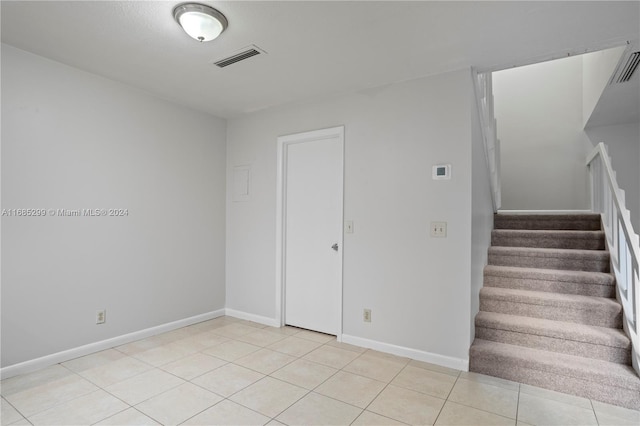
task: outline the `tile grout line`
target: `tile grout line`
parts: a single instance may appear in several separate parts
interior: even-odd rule
[[[373,402],[384,392],[395,378],[409,365],[410,361],[408,361],[393,377],[385,385],[367,405],[363,410],[364,411],[368,411],[368,409]],[[396,420],[402,422],[400,423],[405,423],[405,422],[398,420]],[[372,411],[370,411],[376,414],[379,414]],[[395,420],[397,419],[392,419]]]
[[[286,367],[296,361],[301,359],[308,354],[316,350],[320,347],[325,346],[322,344],[301,356],[296,357],[293,355],[283,353],[286,355],[296,358],[279,368],[268,374],[263,373],[245,366],[235,363],[235,361],[229,362],[233,365],[247,369],[263,375],[263,377],[256,381],[238,390],[230,395],[226,399],[252,411],[258,412],[247,406],[246,406],[239,402],[231,400],[230,397],[239,393],[251,386],[263,380],[268,377],[298,388],[304,389],[306,393],[273,417],[257,412],[262,415],[268,417],[272,420],[278,421],[276,418],[296,403],[308,395],[313,391],[298,385],[272,376],[272,374]],[[278,351],[264,347],[263,346],[262,349],[267,349],[277,353],[284,354]],[[302,339],[306,341],[311,341],[315,343],[320,343],[307,339]],[[338,369],[331,377],[339,371]],[[244,357],[237,358],[236,361]],[[287,336],[288,337],[296,336],[295,335]],[[314,361],[305,359],[310,362]],[[315,362],[314,362],[316,364],[323,365]],[[251,353],[258,352],[256,351]],[[248,354],[247,356],[252,354]]]
[[[122,380],[121,381],[127,380],[148,372],[157,367],[154,366],[143,361],[133,357],[125,354],[125,356],[132,358],[146,365],[151,368],[141,372],[133,374],[133,375]],[[93,384],[99,388],[104,390],[104,387],[94,382],[80,373],[73,370],[66,366],[61,363],[60,365],[64,368],[86,380]],[[100,365],[103,366],[107,365],[113,361]],[[114,385],[120,382],[116,382],[106,386]]]
[[[294,405],[299,401],[305,397],[312,392],[305,389],[300,387],[300,388],[305,390],[307,392],[306,393],[289,405],[286,408],[279,412],[274,416],[273,417],[263,414],[267,417],[271,417],[272,420],[280,421],[276,419],[278,416],[282,414]],[[279,380],[268,376],[266,376],[259,380],[260,381],[261,381],[268,377],[274,380]],[[246,408],[249,408],[238,402],[234,401],[232,401],[241,405]],[[283,382],[287,384],[289,383],[285,382]],[[257,383],[256,381],[254,384]]]
[[[597,413],[593,404],[593,402],[589,397],[589,401],[594,414],[594,416],[596,420],[597,425],[600,425],[600,421],[599,421]]]
[[[435,425],[435,424],[442,413],[444,407],[449,400],[449,398],[458,381],[460,377],[460,374],[458,374],[454,382],[445,399],[445,402],[438,413],[438,414],[435,419],[433,424]]]
[[[361,412],[354,421],[365,411],[359,407],[355,406],[344,401],[338,400],[329,396],[317,393],[315,390],[343,370],[343,368],[360,357],[365,352],[357,354],[358,356],[341,368],[336,368],[303,357],[325,346],[328,346],[334,349],[341,349],[330,345],[326,342],[311,350],[303,355],[298,357],[296,360],[304,360],[320,366],[331,368],[337,370],[320,383],[310,390],[305,395],[277,415],[279,416],[296,403],[307,396],[312,393],[349,405],[361,410]],[[269,375],[271,378],[285,382],[295,386],[302,387],[296,384],[287,382],[286,380],[279,379]],[[271,373],[272,374],[286,367],[286,366],[296,361],[292,361],[292,362]],[[278,421],[276,417],[271,419]]]
[[[307,396],[312,392],[322,396],[330,398],[331,397],[314,392],[315,388],[316,389],[323,384],[343,370],[344,368],[352,362],[359,358],[364,352],[363,353],[359,353],[358,356],[341,368],[337,369],[336,370],[332,375],[327,378],[322,382],[316,386],[301,398],[285,410],[282,412],[277,415],[279,415],[283,413],[283,412],[287,410],[296,403],[303,398]],[[325,342],[318,347],[310,351],[306,354],[300,357],[297,358],[300,359],[304,359],[307,361],[320,365],[331,368],[335,368],[336,367],[327,366],[327,365],[316,362],[315,361],[304,358],[303,357],[316,350],[325,346],[329,346],[335,349],[339,349],[341,348],[336,348],[327,344],[330,342]],[[331,399],[353,406],[353,405],[346,403],[347,402],[337,400],[333,398],[331,398]],[[272,419],[276,420],[277,416]],[[359,407],[355,407],[359,409],[361,408]],[[362,414],[362,411],[358,416]]]
[[[85,381],[90,384],[96,387],[98,389],[94,389],[82,394],[55,404],[49,407],[33,413],[28,417],[22,414],[22,412],[16,409],[25,419],[31,423],[29,418],[45,412],[49,410],[62,405],[70,402],[77,399],[88,395],[102,388],[98,386],[92,382],[73,371],[67,368],[60,363],[56,364],[65,369],[78,378]],[[5,401],[9,402],[4,396]]]
[[[313,389],[309,390],[300,386],[296,384],[290,383],[285,380],[282,380],[270,375],[284,368],[294,362],[295,360],[288,363],[259,380],[236,392],[238,393],[252,385],[262,380],[266,377],[286,383],[303,389],[307,392],[298,399],[291,404],[286,408],[271,419],[278,421],[277,417],[286,411],[298,402],[312,393],[349,405],[353,407],[361,410],[360,415],[364,412],[364,409],[334,398],[314,392],[317,388],[344,369],[345,367],[353,362],[362,356],[367,351],[360,353],[351,361],[341,368],[338,369],[330,376],[321,383],[314,387]],[[331,368],[335,368],[304,358],[303,357],[316,350],[324,346],[329,346],[335,349],[340,349],[327,344],[330,342],[320,344],[317,348],[315,348],[304,355],[297,357],[296,360],[303,359],[312,363]],[[320,343],[309,339],[304,339],[316,343]],[[236,402],[246,408],[250,408]],[[263,374],[265,373],[257,372]]]
[[[361,410],[359,414],[351,423],[355,422],[362,414],[365,410],[365,408],[358,407],[352,404],[337,399],[330,396],[325,395],[315,392],[316,389],[321,386],[333,377],[334,377],[340,372],[348,373],[349,374],[354,374],[344,371],[344,368],[354,362],[368,351],[363,352],[357,353],[356,357],[340,368],[336,369],[334,373],[312,389],[309,393],[313,392],[313,393],[353,407]],[[331,345],[330,346],[328,341],[319,347],[308,353],[310,353],[316,350],[325,346],[328,346],[334,349],[341,349]],[[310,360],[304,359],[308,361],[316,364],[326,366],[332,368],[336,368]],[[348,351],[349,350],[343,349],[342,350]],[[363,377],[363,376],[357,375]]]
[[[259,414],[265,415],[256,411],[237,402],[230,400],[229,398],[212,391],[192,381],[193,380],[230,364],[238,366],[238,364],[218,358],[212,355],[206,354],[203,351],[216,346],[217,344],[210,347],[202,349],[202,350],[178,359],[166,363],[159,366],[151,366],[154,368],[184,381],[184,382],[172,388],[151,397],[146,400],[140,402],[134,406],[129,406],[144,415],[152,419],[162,425],[162,423],[148,414],[141,411],[136,407],[140,404],[172,390],[187,383],[188,383],[222,398],[223,399],[194,414],[179,424],[181,424],[226,400],[239,405],[243,407]],[[176,361],[195,355],[196,354],[201,354],[215,358],[225,362],[224,364],[197,376],[189,380],[165,370],[161,368],[161,367]],[[229,396],[231,396],[264,379],[268,375],[263,375],[265,376],[253,383],[248,385]],[[226,341],[218,343],[219,344],[225,343],[229,341],[238,341],[244,343],[248,343],[237,339],[238,338],[229,338],[226,336],[221,336],[230,339]],[[254,370],[250,370],[261,374],[265,374]],[[250,369],[248,367],[241,366],[239,367]],[[257,350],[247,355],[247,356],[258,351]]]
[[[188,418],[179,424],[182,424],[186,422],[196,416],[216,406],[225,401],[238,405],[244,408],[273,420],[275,419],[269,416],[259,412],[252,408],[246,406],[238,402],[231,400],[230,397],[238,393],[252,385],[260,381],[269,376],[265,376],[250,384],[240,389],[228,396],[221,395],[206,388],[196,383],[193,383],[190,381],[187,382],[190,383],[216,395],[221,397],[222,399],[214,404]],[[216,369],[209,371],[210,372]],[[228,363],[227,365],[232,363]]]
[[[2,395],[1,398],[8,404],[24,419],[28,421],[28,418],[22,414],[22,412],[10,402],[6,399],[4,395]]]
[[[162,423],[149,415],[139,410],[137,406],[158,396],[168,392],[175,389],[180,386],[188,382],[183,379],[173,375],[183,381],[185,383],[180,383],[172,387],[139,402],[133,405],[114,394],[109,391],[105,388],[100,387],[104,392],[121,401],[130,407],[160,424]],[[130,378],[136,377],[142,374],[155,370],[159,370],[163,373],[164,371],[157,367],[153,367],[153,368],[142,373],[133,376]],[[131,379],[129,378],[121,381],[113,384],[114,385],[125,381]],[[165,372],[165,373],[170,374],[172,373]]]
[[[521,386],[522,385],[518,384],[518,392],[516,405],[516,409],[515,420],[517,426],[519,413],[520,404]]]
[[[490,414],[508,419],[517,421],[517,418],[510,417],[485,409],[472,406],[462,402],[450,400],[449,397],[453,391],[453,387],[446,401],[451,401],[452,403]],[[470,382],[479,383],[483,385],[487,385],[514,392],[518,392],[518,396],[520,391],[513,390],[494,384],[486,382],[470,380],[463,377],[457,377],[456,384],[458,381],[458,379],[465,380]],[[518,384],[518,390],[521,383],[518,382],[512,382]],[[517,415],[517,404],[516,406],[516,417]],[[487,377],[492,377],[491,375]],[[519,401],[519,399],[516,400]]]
[[[124,410],[119,411],[108,416],[93,423],[90,424],[93,425],[94,425],[100,422],[108,419],[121,413],[122,413],[127,410],[132,408],[134,407],[129,406],[128,407],[123,409]]]

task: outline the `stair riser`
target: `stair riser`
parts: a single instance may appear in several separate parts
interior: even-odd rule
[[[567,282],[547,280],[540,280],[524,278],[516,278],[486,275],[484,277],[484,286],[489,287],[495,287],[547,292],[565,294],[571,294],[598,297],[615,298],[615,287],[603,285],[588,285],[577,282]]]
[[[570,258],[547,257],[506,255],[493,253],[489,252],[488,261],[490,265],[548,269],[596,272],[609,272],[609,260],[605,258],[595,258],[591,259],[582,257]]]
[[[581,356],[630,365],[631,359],[630,348],[618,348],[591,343],[573,341],[545,336],[536,335],[476,326],[476,338],[544,350],[572,355]]]
[[[563,376],[553,373],[526,368],[516,363],[511,364],[504,359],[496,360],[474,354],[473,349],[470,358],[470,371],[502,378],[548,389],[580,396],[640,411],[640,392],[633,389],[626,389],[608,384],[597,383],[578,378]]]
[[[601,223],[599,218],[580,219],[568,218],[559,219],[555,218],[552,219],[512,216],[507,217],[499,215],[494,216],[494,229],[509,229],[532,230],[573,230],[596,231],[601,230]]]
[[[514,237],[503,235],[494,235],[492,238],[492,246],[515,247],[544,248],[570,249],[587,250],[605,250],[605,243],[602,238],[584,239],[555,238],[551,237]]]
[[[537,305],[485,298],[480,295],[480,310],[483,311],[500,313],[560,321],[564,321],[582,324],[613,328],[622,328],[622,316],[620,310],[614,311],[603,309],[597,311],[586,309],[581,309],[577,306],[559,306]]]

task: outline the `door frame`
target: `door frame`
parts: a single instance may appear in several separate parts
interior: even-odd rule
[[[341,145],[341,162],[342,182],[340,198],[341,202],[340,223],[344,224],[344,126],[329,128],[281,136],[277,140],[277,180],[276,203],[276,298],[275,319],[281,326],[285,326],[285,298],[286,284],[285,280],[286,242],[286,217],[287,149],[289,145],[333,139],[337,137]],[[339,313],[339,318],[336,318],[337,341],[342,341],[343,312],[343,230],[338,237],[339,250],[340,278],[338,300],[340,308]]]

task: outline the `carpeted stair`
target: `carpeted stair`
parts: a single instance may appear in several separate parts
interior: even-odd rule
[[[484,286],[480,292],[480,311],[475,319],[476,335],[470,350],[470,370],[477,372],[589,398],[634,409],[640,409],[640,379],[631,366],[631,342],[622,329],[622,308],[615,298],[615,281],[609,271],[609,254],[606,250],[599,215],[520,215],[496,214],[487,266],[484,272]]]

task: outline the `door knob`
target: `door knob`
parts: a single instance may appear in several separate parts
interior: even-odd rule
[[[334,251],[338,251],[338,244],[336,243],[331,246],[331,247]]]

